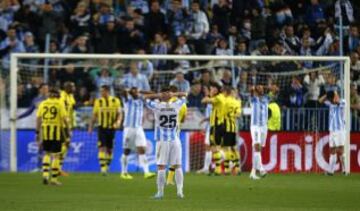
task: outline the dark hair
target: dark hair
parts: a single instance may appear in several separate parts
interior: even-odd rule
[[[168,86],[164,86],[162,87],[161,88],[161,92],[166,92],[170,91],[170,87]]]
[[[48,85],[47,83],[42,83],[39,85],[39,89],[41,89],[45,86],[49,86]]]
[[[230,86],[223,86],[223,91],[228,94],[232,94],[231,93],[233,90],[234,89]]]
[[[214,87],[218,89],[219,92],[221,89],[221,85],[219,83],[215,82],[211,82],[210,85],[210,87]]]
[[[101,88],[107,91],[110,91],[110,86],[106,85],[102,85]]]
[[[170,91],[173,92],[177,92],[178,90],[178,88],[176,86],[172,85],[170,85],[169,88]]]
[[[52,87],[50,87],[49,92],[50,95],[54,97],[60,97],[60,93],[58,88],[54,86]]]
[[[334,91],[328,91],[326,94],[327,99],[332,101],[334,99],[335,93]]]

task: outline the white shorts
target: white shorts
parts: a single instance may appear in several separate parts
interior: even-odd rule
[[[330,131],[329,138],[329,146],[332,147],[336,147],[343,146],[345,145],[346,133],[345,131]]]
[[[181,165],[182,157],[181,143],[180,140],[170,142],[166,141],[157,141],[156,146],[156,153],[157,165]]]
[[[126,127],[125,129],[124,127],[123,138],[123,148],[126,149],[135,149],[135,147],[146,147],[147,145],[147,143],[144,131],[142,127],[134,128]]]
[[[268,130],[267,127],[251,126],[250,130],[251,130],[252,145],[259,144],[263,147],[265,146],[266,142],[267,134]]]

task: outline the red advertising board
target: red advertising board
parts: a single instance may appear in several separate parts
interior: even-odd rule
[[[279,132],[277,133],[269,133],[267,139],[265,148],[263,149],[262,156],[264,167],[267,171],[274,172],[322,172],[329,167],[328,159],[329,155],[328,133],[298,132]],[[239,142],[242,162],[242,169],[248,172],[251,168],[252,159],[251,140],[250,132],[246,131],[240,133],[240,138]],[[351,172],[360,172],[360,133],[351,133]],[[191,144],[195,144],[202,140],[201,132],[194,132],[190,137]],[[194,139],[194,133],[197,133],[197,139]],[[341,168],[338,163],[337,170]]]

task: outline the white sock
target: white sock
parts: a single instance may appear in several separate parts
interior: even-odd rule
[[[166,178],[166,171],[164,170],[158,170],[157,178],[157,182],[158,194],[163,195],[164,193],[164,189]]]
[[[127,158],[128,156],[124,154],[123,154],[121,158],[122,172],[123,173],[128,173],[128,158]]]
[[[344,153],[339,157],[341,164],[342,168],[342,172],[345,172],[346,171],[345,164],[345,153]]]
[[[145,154],[141,154],[140,156],[139,154],[139,163],[140,165],[143,169],[144,173],[149,173],[149,168],[147,159]]]
[[[182,168],[177,168],[175,171],[175,179],[177,187],[177,193],[179,194],[183,194],[183,182],[184,178]]]
[[[206,151],[205,155],[204,164],[204,165],[203,169],[208,171],[210,167],[212,160],[212,152],[210,151]]]
[[[330,154],[329,162],[330,166],[330,171],[328,172],[333,173],[334,173],[336,164],[336,158],[337,158],[336,154]]]
[[[262,163],[262,159],[261,154],[260,152],[254,152],[255,168],[255,169],[261,171],[259,172],[263,172],[264,171]]]

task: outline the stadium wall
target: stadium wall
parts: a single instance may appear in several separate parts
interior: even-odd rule
[[[271,172],[321,172],[328,168],[328,133],[286,132],[278,132],[268,134],[267,144],[263,153],[263,161],[265,169]],[[97,146],[96,133],[89,134],[84,130],[75,130],[68,156],[65,161],[64,169],[73,172],[99,172],[99,166],[97,158]],[[182,160],[185,171],[197,170],[202,167],[205,147],[203,142],[204,136],[204,131],[183,131],[180,135],[183,145]],[[18,130],[18,145],[17,149],[18,159],[18,170],[22,172],[30,172],[37,168],[38,160],[38,147],[34,140],[35,135],[34,130]],[[245,131],[240,133],[238,144],[241,156],[242,167],[245,172],[251,169],[251,140],[249,131]],[[360,133],[351,133],[351,172],[360,172]],[[117,131],[114,149],[114,157],[110,169],[111,172],[120,172],[120,156],[122,152],[122,131]],[[147,129],[146,134],[148,142],[148,149],[147,151],[151,170],[155,171],[155,143],[153,139],[153,131]],[[136,155],[130,156],[129,169],[132,172],[140,171],[137,160]],[[1,162],[0,171],[8,169],[7,162]],[[1,148],[6,150],[6,147]]]

